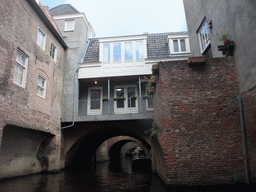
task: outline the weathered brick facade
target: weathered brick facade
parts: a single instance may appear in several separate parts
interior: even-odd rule
[[[152,138],[153,154],[153,163],[154,169],[162,178],[167,184],[184,185],[201,185],[226,184],[234,182],[245,182],[244,161],[242,146],[242,135],[240,129],[240,122],[238,102],[236,98],[239,96],[239,89],[234,62],[232,58],[215,58],[207,60],[206,64],[202,65],[189,67],[186,61],[178,61],[159,63],[159,70],[157,85],[156,84],[154,107],[155,122],[158,126],[159,132],[156,136]]]
[[[0,70],[0,147],[1,151],[0,166],[0,178],[26,174],[40,171],[43,169],[36,157],[36,153],[41,143],[45,139],[50,138],[50,144],[53,148],[50,158],[48,169],[57,169],[64,166],[60,159],[61,134],[60,123],[62,104],[63,71],[64,55],[65,48],[52,33],[47,26],[32,7],[26,0],[2,0],[0,6]],[[28,58],[27,74],[26,79],[25,88],[13,83],[16,55],[19,48]],[[37,89],[38,73],[46,78],[46,96],[43,98],[37,95]],[[46,45],[44,50],[37,45],[38,26],[40,26],[46,34]],[[56,63],[50,56],[50,51],[51,41],[58,47]],[[14,143],[11,139],[17,139]]]

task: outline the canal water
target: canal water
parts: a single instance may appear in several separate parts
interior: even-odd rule
[[[120,163],[116,163],[106,162],[97,163],[95,170],[88,172],[73,173],[73,172],[69,170],[65,170],[58,173],[42,174],[31,175],[17,178],[0,181],[0,192],[81,192],[149,192],[165,192],[169,191],[169,190],[160,179],[149,171],[139,170],[131,170],[131,160],[123,158]]]

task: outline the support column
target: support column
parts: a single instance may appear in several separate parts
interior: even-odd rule
[[[141,79],[139,76],[139,112],[141,112]]]
[[[110,107],[110,79],[108,77],[108,113],[109,115]]]

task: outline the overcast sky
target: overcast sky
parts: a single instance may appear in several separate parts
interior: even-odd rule
[[[88,20],[92,25],[97,37],[121,36],[126,35],[132,35],[141,34],[145,32],[151,33],[174,32],[185,31],[187,30],[184,11],[183,4],[183,0],[41,0],[41,3],[45,6],[49,6],[50,9],[59,5],[64,4],[70,4],[74,6],[79,12],[84,12]]]

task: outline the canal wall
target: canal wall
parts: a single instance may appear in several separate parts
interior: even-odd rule
[[[244,162],[242,136],[240,129],[240,125],[239,108],[237,98],[239,95],[239,88],[234,60],[231,56],[227,58],[219,58],[207,59],[205,64],[189,66],[187,61],[174,61],[159,63],[159,72],[157,75],[157,81],[155,89],[154,111],[155,129],[160,130],[152,137],[153,159],[153,168],[168,185],[215,185],[242,182],[246,181],[244,169]],[[251,154],[251,158],[255,157]]]

